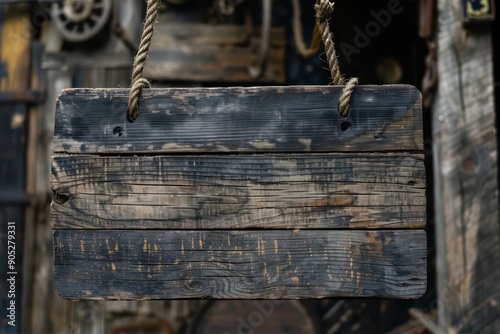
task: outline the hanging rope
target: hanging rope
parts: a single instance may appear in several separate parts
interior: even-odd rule
[[[128,105],[128,109],[127,116],[130,122],[132,122],[139,116],[138,105],[139,97],[143,87],[145,86],[149,88],[151,87],[150,83],[147,79],[143,78],[143,72],[151,43],[154,31],[155,20],[157,15],[158,10],[161,5],[161,0],[148,0],[146,18],[143,31],[141,38],[139,49],[134,60],[133,67],[132,82]]]
[[[294,13],[293,26],[294,38],[297,51],[301,56],[305,58],[309,58],[312,56],[320,49],[322,40],[318,25],[318,23],[315,24],[313,31],[313,35],[310,48],[307,48],[303,38],[302,31],[301,10],[299,0],[292,0],[292,2]]]
[[[331,3],[330,0],[317,0],[315,6],[316,16],[316,20],[320,30],[332,78],[332,83],[335,85],[344,85],[345,81],[344,76],[341,74],[335,49],[335,45],[330,30],[329,24],[334,8],[334,3]],[[350,101],[355,88],[358,84],[358,78],[351,78],[347,83],[343,89],[338,108],[341,117],[345,118],[349,115],[350,109]]]

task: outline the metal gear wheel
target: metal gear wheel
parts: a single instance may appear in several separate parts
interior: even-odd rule
[[[67,41],[74,42],[81,42],[86,41],[97,35],[103,29],[107,22],[111,12],[112,0],[64,0],[52,4],[51,10],[51,14],[53,21],[62,35]]]

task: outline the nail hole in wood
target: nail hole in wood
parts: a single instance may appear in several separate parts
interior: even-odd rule
[[[344,132],[349,130],[352,126],[352,124],[348,121],[343,121],[340,125],[341,130],[344,131]]]
[[[113,130],[113,134],[116,136],[122,136],[123,132],[123,129],[120,127],[115,127]]]

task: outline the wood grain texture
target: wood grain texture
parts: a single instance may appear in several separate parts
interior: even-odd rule
[[[498,205],[498,148],[495,122],[494,89],[491,32],[487,29],[471,31],[461,25],[461,0],[438,0],[439,18],[438,60],[439,80],[438,93],[433,112],[433,139],[436,221],[437,270],[439,325],[444,333],[500,333],[500,223]]]
[[[418,298],[426,291],[426,235],[424,230],[400,231],[172,231],[159,230],[139,231],[117,230],[113,231],[99,230],[91,231],[61,230],[54,232],[55,276],[56,290],[66,299],[164,299],[197,298],[254,299],[258,298],[281,299],[339,297],[373,297]]]
[[[231,155],[126,157],[70,156],[54,157],[52,164],[52,188],[54,195],[51,212],[53,229],[188,229],[299,228],[319,229],[324,228],[424,228],[426,223],[425,172],[423,155],[369,154],[296,154],[290,155]]]
[[[58,98],[53,152],[77,154],[111,153],[128,154],[142,153],[245,152],[340,152],[359,151],[366,152],[423,150],[421,99],[420,92],[412,86],[397,85],[393,86],[358,86],[351,102],[351,113],[347,119],[342,119],[336,111],[342,87],[311,86],[232,88],[144,89],[140,102],[140,116],[133,124],[126,120],[128,89],[70,89],[64,91]]]

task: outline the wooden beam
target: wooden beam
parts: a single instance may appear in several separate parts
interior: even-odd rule
[[[67,89],[58,97],[54,141],[54,152],[78,154],[112,153],[129,154],[139,153],[240,152],[323,152],[360,151],[367,152],[423,150],[421,99],[420,91],[411,86],[397,85],[393,86],[361,86],[357,88],[351,103],[351,112],[348,118],[342,120],[337,111],[342,87],[311,86],[281,87],[158,89],[144,89],[139,107],[141,114],[135,122],[129,123],[126,118],[129,89],[104,90],[100,89]]]
[[[194,298],[257,299],[261,298],[278,299],[312,297],[369,297],[418,298],[426,291],[426,235],[424,230],[400,231],[251,231],[214,231],[114,230],[62,230],[54,232],[55,272],[56,289],[63,297],[71,299],[167,299]]]
[[[425,171],[423,155],[369,154],[324,154],[318,155],[302,154],[298,155],[237,155],[130,157],[63,156],[53,158],[51,183],[54,196],[51,211],[53,229],[177,229],[308,228],[313,229],[338,228],[426,228]]]
[[[34,190],[35,188],[41,201],[41,207],[34,223],[35,231],[33,232],[35,237],[34,253],[32,257],[32,261],[34,276],[32,283],[30,319],[30,327],[25,332],[63,332],[68,330],[67,324],[71,323],[70,315],[74,314],[76,306],[57,297],[53,285],[53,254],[51,245],[52,235],[50,228],[50,215],[48,206],[46,202],[50,197],[50,161],[56,100],[58,92],[72,85],[72,72],[62,69],[57,70],[47,70],[44,74],[44,83],[48,83],[47,88],[47,101],[38,114],[38,136],[34,138],[38,155],[36,164],[29,167],[36,170]]]
[[[158,30],[152,43],[145,69],[145,77],[157,80],[176,80],[206,82],[252,82],[281,84],[285,83],[285,56],[286,36],[284,28],[271,28],[269,51],[266,69],[261,78],[256,80],[249,74],[249,66],[258,58],[256,45],[260,45],[259,37],[260,31],[256,34],[245,26],[229,25],[198,24],[191,23],[170,23],[158,25]]]
[[[253,31],[253,29],[242,25],[218,24],[202,24],[194,22],[184,23],[178,23],[162,22],[162,24],[157,25],[155,38],[150,48],[160,50],[167,46],[172,45],[176,47],[190,47],[237,46],[249,46],[252,38],[261,34],[260,29]],[[284,28],[271,28],[270,45],[284,47],[286,46],[286,32]]]
[[[498,206],[497,151],[493,90],[492,43],[489,29],[465,29],[461,23],[461,0],[438,0],[439,15],[438,58],[439,83],[438,97],[433,110],[434,164],[435,195],[439,325],[444,333],[500,333],[500,231]]]

